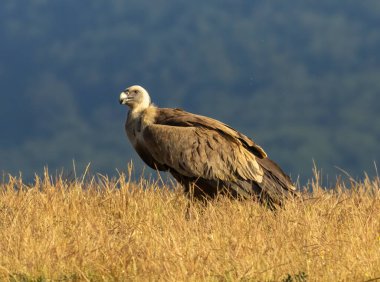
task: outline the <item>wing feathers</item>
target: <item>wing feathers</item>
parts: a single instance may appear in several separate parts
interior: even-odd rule
[[[149,151],[158,162],[166,165],[189,177],[200,177],[211,180],[215,180],[232,181],[236,179],[252,179],[261,183],[263,172],[258,164],[254,155],[249,153],[245,148],[235,142],[231,142],[215,131],[203,128],[191,127],[183,127],[152,124],[146,126],[143,131],[143,138]]]
[[[264,158],[268,156],[265,151],[252,140],[246,136],[237,131],[231,127],[217,120],[207,117],[190,113],[184,111],[179,109],[161,108],[157,108],[156,123],[165,125],[187,127],[201,127],[209,129],[216,131],[227,138],[231,141],[240,143],[244,146],[250,151],[258,158]]]

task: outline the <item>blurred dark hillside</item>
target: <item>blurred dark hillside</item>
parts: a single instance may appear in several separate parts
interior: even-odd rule
[[[116,173],[116,167],[124,171],[130,158],[141,168],[142,162],[133,151],[127,140],[123,128],[127,110],[117,104],[120,90],[132,84],[141,84],[149,90],[153,100],[159,106],[178,107],[222,120],[251,137],[258,143],[296,179],[298,175],[304,180],[310,177],[313,161],[333,180],[340,172],[335,166],[345,169],[354,177],[361,177],[364,171],[375,174],[375,161],[379,164],[380,116],[380,2],[375,0],[359,1],[322,0],[313,3],[299,0],[283,2],[277,1],[127,1],[115,0],[53,1],[43,0],[23,1],[3,0],[0,5],[0,171],[14,174],[21,170],[27,178],[40,171],[47,164],[52,172],[64,168],[71,170],[73,158],[79,170],[91,161],[93,171],[111,175]]]

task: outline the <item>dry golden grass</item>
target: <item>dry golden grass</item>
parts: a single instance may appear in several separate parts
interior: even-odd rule
[[[172,191],[155,183],[133,183],[125,180],[125,176],[112,180],[102,177],[96,179],[70,181],[60,178],[53,181],[46,175],[27,187],[20,178],[11,178],[0,186],[0,280],[23,281],[33,280],[86,281],[164,280],[175,281],[233,281],[238,280],[261,281],[371,281],[380,276],[380,203],[379,180],[366,178],[362,183],[355,183],[348,190],[341,183],[332,191],[323,190],[316,179],[312,184],[313,192],[304,195],[306,199],[299,201],[289,201],[283,209],[273,212],[251,201],[233,201],[223,198],[204,207],[194,204],[191,209],[191,220],[186,220],[185,215],[188,202],[179,189]]]

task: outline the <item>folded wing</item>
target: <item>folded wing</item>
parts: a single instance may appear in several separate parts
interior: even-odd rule
[[[164,165],[179,173],[189,177],[201,178],[211,180],[231,181],[240,180],[253,180],[258,182],[262,182],[263,171],[256,159],[257,157],[262,158],[266,156],[265,152],[250,139],[218,121],[208,118],[187,113],[179,110],[169,109],[160,109],[161,111],[157,118],[157,122],[146,126],[143,131],[143,138],[145,146],[157,163]]]

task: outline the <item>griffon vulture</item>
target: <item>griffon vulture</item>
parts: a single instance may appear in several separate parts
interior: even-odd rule
[[[296,194],[295,188],[290,179],[281,169],[278,165],[268,158],[264,150],[251,139],[227,125],[217,120],[207,117],[190,113],[180,109],[164,108],[158,108],[152,104],[149,94],[143,87],[135,85],[124,90],[120,95],[120,104],[129,106],[129,111],[125,127],[128,138],[139,155],[147,165],[156,170],[163,171],[169,171],[177,181],[183,185],[186,194],[197,199],[204,199],[213,198],[220,194],[226,194],[235,198],[256,197],[260,202],[280,205],[285,197]]]

